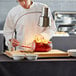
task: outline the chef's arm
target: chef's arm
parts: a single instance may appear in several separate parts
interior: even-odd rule
[[[13,32],[14,34],[14,27],[13,18],[10,14],[9,12],[5,22],[4,29],[4,35],[6,42],[7,47],[9,44],[9,39],[11,39],[13,34],[14,37]]]
[[[50,18],[49,22],[50,20],[49,25],[51,26],[47,27],[44,27],[44,30],[41,34],[45,39],[50,40],[53,36],[54,34],[57,30],[55,23],[55,21],[53,19],[50,9],[49,10],[48,14]]]

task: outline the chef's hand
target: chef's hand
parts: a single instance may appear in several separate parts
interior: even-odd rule
[[[18,40],[14,39],[10,39],[9,41],[11,42],[13,47],[19,46],[19,44],[20,44]]]

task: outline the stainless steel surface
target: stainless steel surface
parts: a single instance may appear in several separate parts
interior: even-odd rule
[[[72,22],[72,21],[71,17],[64,16],[63,19],[63,23],[66,24],[71,24]]]
[[[59,30],[64,31],[68,31],[69,29],[69,28],[73,30],[74,29],[76,28],[75,26],[74,28],[70,27],[67,27],[59,28],[60,25],[75,25],[76,26],[76,11],[56,11],[52,14],[54,15],[55,23],[57,27],[58,32]],[[72,32],[73,34],[73,31]]]
[[[58,30],[58,31],[65,32],[69,32],[73,30],[75,25],[59,25]]]

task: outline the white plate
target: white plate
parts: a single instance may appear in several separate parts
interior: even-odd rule
[[[13,59],[16,60],[20,60],[24,59],[25,55],[13,55]]]
[[[29,60],[37,60],[38,56],[39,55],[33,54],[26,54],[26,58]]]

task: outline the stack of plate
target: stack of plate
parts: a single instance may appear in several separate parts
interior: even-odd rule
[[[76,57],[76,49],[72,49],[68,50],[69,55],[72,56]]]

